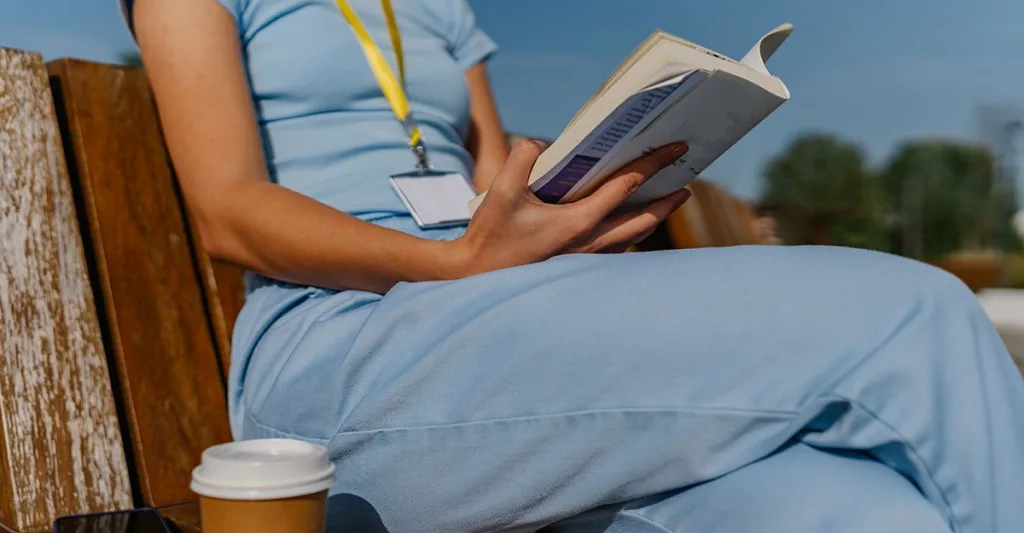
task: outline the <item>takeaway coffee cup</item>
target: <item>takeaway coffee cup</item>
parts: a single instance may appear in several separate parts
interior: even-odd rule
[[[302,441],[286,439],[265,439],[229,443],[211,447],[202,453],[202,463],[193,470],[191,489],[199,495],[203,533],[322,533],[325,527],[327,492],[333,480],[334,466],[328,459],[326,448]]]

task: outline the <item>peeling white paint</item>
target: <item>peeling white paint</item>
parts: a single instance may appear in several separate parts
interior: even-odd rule
[[[20,512],[15,528],[48,526],[57,515],[132,507],[131,490],[96,314],[45,69],[39,56],[0,49],[0,418],[0,432],[10,465],[0,465],[0,484],[13,483],[14,508]]]

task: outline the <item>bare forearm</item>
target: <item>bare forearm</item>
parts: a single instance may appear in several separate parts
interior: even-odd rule
[[[475,160],[475,164],[473,180],[478,192],[486,191],[509,156],[509,149],[484,65],[479,63],[466,72],[467,81],[470,88],[471,120],[471,129],[468,147]]]
[[[476,160],[473,179],[474,185],[478,192],[482,193],[488,190],[494,178],[498,173],[507,159],[508,155],[508,148],[504,137],[492,140],[478,150],[479,155]]]
[[[462,278],[462,259],[455,243],[430,241],[368,223],[269,182],[252,181],[234,184],[222,197],[230,200],[207,206],[199,220],[204,243],[213,255],[276,279],[296,283],[336,289],[358,289],[383,293],[399,282]]]

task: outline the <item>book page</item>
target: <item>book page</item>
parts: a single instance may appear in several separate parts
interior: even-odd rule
[[[753,46],[741,60],[740,63],[766,75],[771,75],[767,68],[766,63],[795,29],[791,23],[784,23],[766,34]]]
[[[683,141],[688,142],[688,152],[679,160],[650,179],[627,201],[627,205],[639,205],[647,203],[682,189],[785,101],[750,82],[720,70],[712,74],[707,80],[661,115],[640,134],[631,139],[609,158],[606,166],[609,171],[619,168],[648,151],[672,142]],[[574,201],[591,193],[595,186],[591,185],[577,190],[566,196],[565,201]],[[601,179],[595,179],[593,183],[600,183]]]
[[[793,24],[785,23],[762,36],[741,62],[671,34],[658,30],[653,33],[623,61],[589,101],[585,103],[569,123],[566,129],[572,128],[592,107],[605,92],[631,74],[640,63],[651,57],[661,57],[664,64],[662,71],[654,75],[649,83],[666,79],[684,71],[697,69],[712,70],[725,70],[764,86],[769,87],[778,84],[778,93],[788,95],[788,91],[781,82],[769,72],[765,64],[793,31]],[[767,80],[775,80],[766,85]]]
[[[585,186],[594,176],[603,171],[608,161],[613,158],[622,144],[635,137],[670,107],[708,77],[708,73],[703,71],[693,71],[656,85],[630,97],[615,110],[554,168],[531,184],[531,188],[540,199],[548,203],[558,203],[568,194]]]

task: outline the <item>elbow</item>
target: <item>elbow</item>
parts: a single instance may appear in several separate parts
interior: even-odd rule
[[[216,232],[211,230],[203,225],[199,225],[199,238],[201,247],[211,258],[222,261],[233,262],[223,238],[218,236]]]
[[[233,184],[225,184],[231,186],[209,187],[190,195],[186,192],[186,199],[191,215],[191,220],[195,227],[194,234],[198,241],[195,245],[200,247],[213,259],[249,268],[251,259],[247,247],[246,212],[237,207],[247,203],[239,200],[246,194],[246,188]]]
[[[227,230],[225,222],[220,217],[206,213],[201,210],[193,217],[200,246],[210,257],[216,260],[238,264],[240,258],[236,254],[237,246],[232,245],[231,232]]]

